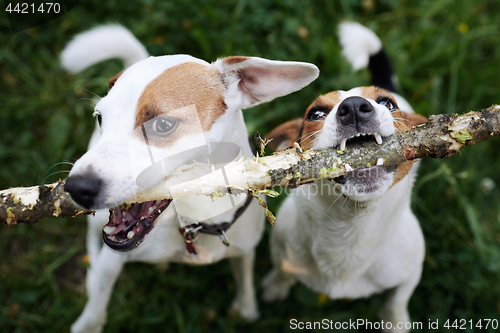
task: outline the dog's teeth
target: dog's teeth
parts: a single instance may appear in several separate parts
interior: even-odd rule
[[[157,206],[161,203],[161,200],[156,200],[155,203],[156,207]]]
[[[358,137],[362,134],[360,133],[358,133],[354,136]]]
[[[378,158],[377,162],[377,166],[382,166],[383,164],[383,159],[382,158]]]
[[[103,230],[107,235],[111,235],[116,229],[116,227],[105,226],[103,229]]]
[[[383,143],[383,142],[382,138],[380,134],[374,134],[375,139],[377,143],[378,145],[379,143],[379,145]]]
[[[130,239],[135,235],[135,232],[133,231],[129,231],[127,234],[127,238]]]
[[[153,207],[150,207],[148,210],[148,214],[151,215],[152,214],[154,210]]]
[[[340,143],[339,149],[342,151],[344,151],[346,148],[346,143],[347,139],[342,139]]]
[[[123,218],[126,217],[127,213],[126,211],[122,211],[122,216]]]
[[[344,166],[346,170],[346,171],[351,172],[349,171],[353,171],[352,167],[348,164],[345,164]]]

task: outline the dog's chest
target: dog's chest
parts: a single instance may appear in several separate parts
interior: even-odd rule
[[[322,285],[322,290],[336,290],[340,297],[354,297],[355,295],[346,295],[346,290],[353,289],[346,286],[353,284],[367,287],[363,292],[373,292],[377,287],[370,282],[369,270],[377,258],[383,237],[383,229],[380,225],[380,215],[377,209],[356,204],[341,200],[333,201],[329,197],[322,200],[317,196],[310,200],[299,195],[297,202],[299,209],[299,220],[309,222],[303,236],[310,238],[311,247],[309,256],[313,259],[314,270],[318,273],[302,277],[310,284]],[[303,263],[310,268],[311,262]]]
[[[344,221],[340,221],[334,218],[325,217],[323,221],[313,227],[314,241],[311,251],[320,272],[337,280],[344,281],[351,280],[364,272],[377,256],[380,239],[378,232],[371,230],[370,226],[371,222],[369,217],[359,217],[354,220]]]

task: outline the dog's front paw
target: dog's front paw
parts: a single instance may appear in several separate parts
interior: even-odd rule
[[[262,297],[263,301],[267,302],[271,302],[280,301],[284,299],[288,296],[290,289],[296,282],[295,278],[291,275],[274,268],[266,275],[262,281],[261,286],[262,290]]]
[[[408,312],[405,308],[395,309],[386,306],[379,311],[379,318],[386,323],[383,332],[388,333],[407,333],[411,331],[410,327],[412,326],[412,322],[410,320]],[[391,323],[391,329],[387,328],[387,323]]]
[[[71,327],[71,333],[101,333],[103,329],[106,320],[105,315],[102,315],[97,318],[91,318],[83,313],[78,319]]]
[[[237,312],[245,321],[250,322],[255,322],[260,316],[257,305],[255,299],[252,301],[247,300],[247,301],[236,298],[232,303],[231,308],[233,310]]]

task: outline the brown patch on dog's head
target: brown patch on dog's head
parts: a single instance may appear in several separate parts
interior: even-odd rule
[[[307,109],[305,114],[302,132],[300,138],[300,145],[305,149],[313,148],[312,146],[316,137],[322,129],[324,124],[324,118],[315,120],[311,119],[308,119],[311,113],[320,112],[327,114],[340,102],[340,98],[339,93],[335,91],[324,95],[320,96],[313,101]]]
[[[378,98],[383,97],[387,97],[389,98],[396,103],[396,99],[387,91],[381,88],[374,86],[369,86],[365,87],[361,87],[361,97],[363,97],[371,99],[375,101],[377,101]]]
[[[316,136],[323,127],[324,121],[322,120],[308,120],[308,115],[311,111],[318,110],[324,110],[325,114],[333,109],[333,108],[340,100],[337,92],[332,92],[319,97],[310,104],[306,111],[304,118],[298,118],[287,122],[273,129],[265,138],[274,140],[269,143],[270,147],[275,151],[283,150],[292,147],[294,142],[298,142],[305,149],[311,148]]]
[[[199,118],[190,120],[199,123],[203,131],[206,132],[210,130],[214,122],[224,113],[227,108],[223,98],[224,89],[219,72],[207,66],[190,62],[177,65],[166,70],[161,74],[146,87],[138,102],[135,124],[134,127],[136,128],[157,117],[163,115],[175,118],[182,118],[184,114],[183,115],[177,114],[176,110],[184,110],[188,107],[196,107],[194,114]],[[187,128],[183,129],[177,128],[174,134],[168,137],[168,142],[175,142],[177,138],[183,135],[183,130],[190,130]],[[155,144],[154,140],[150,143]]]
[[[108,93],[111,89],[115,84],[118,79],[123,73],[125,71],[122,71],[120,72],[114,76],[109,79],[108,84]]]

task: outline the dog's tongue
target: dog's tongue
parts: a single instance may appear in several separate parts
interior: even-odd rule
[[[158,200],[140,203],[136,203],[129,205],[125,204],[119,207],[110,210],[109,222],[103,228],[103,239],[106,244],[113,249],[120,251],[130,251],[139,245],[147,234],[152,230],[158,217],[169,205],[172,200]]]

